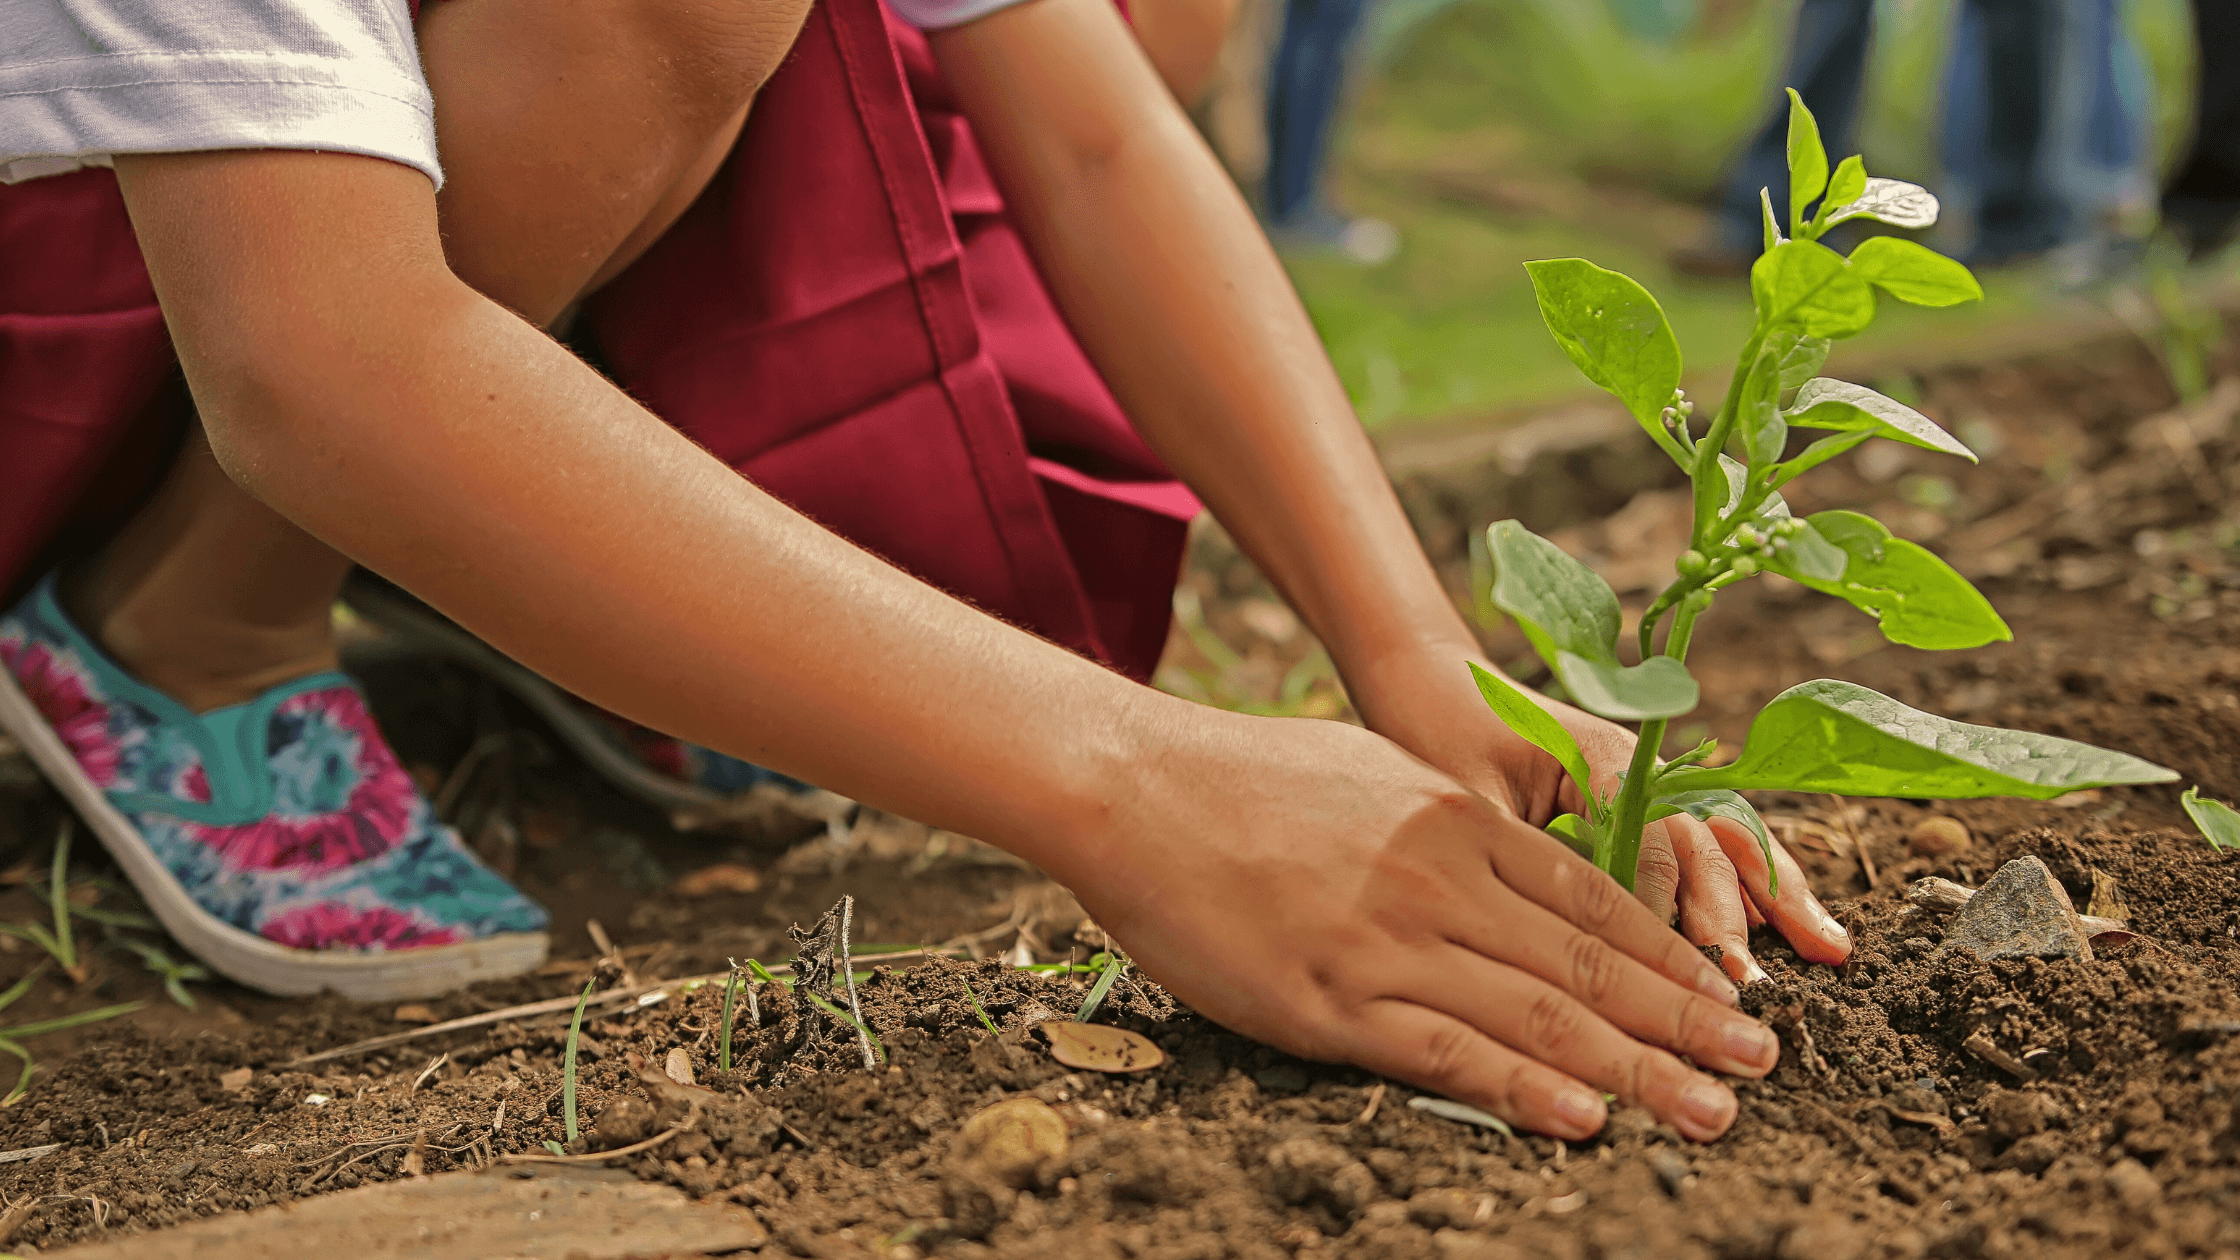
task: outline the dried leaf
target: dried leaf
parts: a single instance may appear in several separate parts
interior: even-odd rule
[[[754,870],[734,863],[716,863],[685,874],[672,883],[670,891],[684,898],[699,898],[720,895],[742,895],[759,891],[762,876]]]
[[[1016,1097],[993,1104],[970,1117],[962,1126],[956,1158],[979,1167],[1017,1189],[1032,1181],[1035,1169],[1044,1162],[1063,1158],[1068,1148],[1068,1129],[1065,1121],[1053,1108],[1033,1097]]]
[[[1053,1057],[1065,1066],[1111,1073],[1130,1073],[1150,1070],[1164,1063],[1165,1055],[1155,1043],[1138,1034],[1106,1025],[1092,1025],[1069,1021],[1049,1021],[1038,1026],[1049,1042]]]
[[[2118,923],[2126,922],[2128,918],[2128,908],[2121,895],[2117,882],[2113,876],[2096,868],[2092,870],[2093,889],[2087,910],[2088,915]]]

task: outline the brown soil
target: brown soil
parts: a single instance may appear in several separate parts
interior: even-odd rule
[[[1767,1082],[1742,1084],[1743,1115],[1727,1140],[1698,1147],[1626,1110],[1591,1144],[1508,1137],[1410,1109],[1411,1090],[1274,1054],[1177,1010],[1153,984],[1122,982],[1099,1017],[1151,1037],[1168,1061],[1132,1077],[1067,1070],[1025,1025],[1080,1006],[1082,980],[941,959],[874,974],[860,994],[888,1061],[867,1072],[852,1031],[769,986],[726,1074],[716,1068],[717,985],[587,1021],[580,1087],[595,1149],[661,1136],[694,1111],[693,1125],[622,1164],[644,1177],[749,1206],[772,1231],[765,1253],[807,1256],[1661,1258],[2240,1256],[2240,856],[2211,851],[2160,787],[2037,804],[1765,799],[1760,803],[1859,942],[1848,968],[1803,967],[1768,935],[1755,945],[1772,978],[1745,998],[1784,1032],[1784,1063]],[[2053,359],[1938,373],[1916,384],[1925,408],[1992,452],[1982,468],[1920,460],[1846,461],[1797,506],[1862,505],[1981,576],[2019,642],[1938,656],[1882,646],[1856,612],[1762,582],[1706,619],[1695,660],[1712,700],[1703,724],[1730,743],[1773,690],[1814,675],[1850,677],[1938,713],[2083,737],[2171,764],[2212,794],[2240,798],[2240,493],[2234,425],[2141,429],[2171,401],[2145,356],[2116,343]],[[27,1099],[0,1114],[0,1151],[59,1142],[53,1154],[0,1168],[7,1203],[43,1195],[7,1242],[26,1253],[406,1175],[472,1166],[563,1138],[559,1065],[565,1018],[515,1022],[295,1069],[297,1056],[422,1022],[575,991],[588,962],[404,1011],[265,999],[202,983],[195,1012],[171,1007],[133,961],[88,930],[94,962],[84,985],[46,978],[0,1024],[137,997],[154,1003],[134,1018],[33,1041],[43,1066]],[[561,765],[529,722],[464,674],[392,665],[376,696],[408,760],[439,780],[483,734],[504,733],[503,763],[474,788],[478,841],[555,908],[563,959],[590,956],[584,919],[599,918],[641,977],[707,974],[730,956],[787,956],[786,929],[855,894],[857,949],[975,937],[973,949],[1081,959],[1100,942],[1063,891],[985,847],[888,819],[772,853],[754,840],[679,835]],[[2139,938],[2090,962],[1983,962],[1941,945],[1941,920],[1904,904],[1905,882],[1930,873],[1977,885],[2004,859],[2041,856],[2082,906],[2111,878]],[[1244,658],[1217,680],[1231,698],[1271,703],[1313,647],[1216,535],[1205,538],[1188,579],[1212,630]],[[1652,581],[1671,502],[1648,480],[1598,505],[1607,519],[1535,519],[1627,587]],[[1072,1129],[1067,1147],[1005,1180],[960,1153],[958,1126],[986,1104],[1022,1093],[1053,1104]],[[44,858],[58,807],[41,789],[0,785],[0,865]],[[1408,499],[1460,589],[1458,539],[1502,508],[1418,483]],[[759,870],[759,890],[687,899],[675,878],[719,860]],[[1975,841],[1956,853],[1916,856],[1905,837],[1932,813],[1962,820]],[[709,1095],[647,1089],[631,1059],[661,1064],[682,1047]],[[0,919],[37,918],[29,890],[0,894]],[[0,979],[21,976],[37,956],[25,944],[0,955]],[[1211,665],[1178,637],[1176,670]],[[1338,707],[1318,682],[1289,702]],[[1498,660],[1526,653],[1497,633]]]

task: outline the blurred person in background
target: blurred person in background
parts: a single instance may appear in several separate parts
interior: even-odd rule
[[[2143,226],[2150,188],[2146,71],[2115,0],[1961,0],[1944,78],[1939,136],[1940,194],[1948,204],[1942,247],[1976,266],[2020,261],[2075,242],[2077,268],[2095,275],[2121,260]],[[1796,88],[1814,113],[1832,159],[1855,152],[1852,134],[1863,94],[1875,20],[1875,0],[1802,0],[1783,82]],[[1775,205],[1787,205],[1787,102],[1778,96],[1766,122],[1744,150],[1724,185],[1705,241],[1674,252],[1670,262],[1683,275],[1744,276],[1764,244],[1760,190],[1770,189]]]
[[[2240,0],[2196,0],[2193,6],[2199,62],[2196,120],[2193,136],[2164,193],[2161,207],[2164,222],[2196,259],[2205,258],[2231,242],[2240,223]]]
[[[1389,259],[1397,250],[1397,232],[1382,219],[1350,217],[1335,207],[1328,195],[1325,164],[1333,144],[1336,120],[1370,0],[1288,0],[1268,75],[1267,133],[1268,153],[1263,214],[1272,242],[1286,251],[1335,249],[1359,262],[1372,265]]]

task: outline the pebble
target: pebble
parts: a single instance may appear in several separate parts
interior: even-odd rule
[[[1931,857],[1942,857],[1966,851],[1973,842],[1968,828],[1958,820],[1944,816],[1932,816],[1921,821],[1908,834],[1907,841],[1914,854]]]
[[[1984,959],[2042,957],[2093,959],[2093,951],[2065,890],[2039,857],[2025,856],[2003,865],[1970,900],[1953,915],[1946,928],[1945,944],[1957,945]]]
[[[2110,1189],[2124,1206],[2136,1211],[2145,1210],[2160,1200],[2163,1193],[2161,1185],[2152,1172],[2137,1160],[2128,1158],[2117,1162],[2106,1171],[2105,1178]]]

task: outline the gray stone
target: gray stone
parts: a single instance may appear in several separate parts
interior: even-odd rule
[[[2038,857],[2025,855],[2006,864],[1954,914],[1946,929],[1945,941],[1985,959],[2035,957],[2093,959],[2093,950],[2065,889]]]

